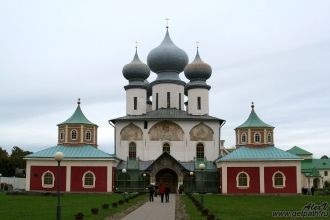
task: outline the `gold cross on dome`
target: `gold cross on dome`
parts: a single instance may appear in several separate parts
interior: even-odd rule
[[[137,50],[138,45],[138,41],[135,41],[135,47]]]
[[[199,43],[201,42],[197,41],[196,40],[196,45],[198,49],[199,47]]]
[[[166,22],[166,28],[170,27],[169,26],[169,21],[170,19],[169,18],[165,18]]]

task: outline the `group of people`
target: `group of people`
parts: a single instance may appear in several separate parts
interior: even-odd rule
[[[161,201],[163,204],[164,200],[164,195],[165,197],[165,202],[168,203],[169,201],[169,197],[170,189],[167,183],[165,186],[162,184],[161,183],[159,187],[151,184],[148,188],[149,192],[149,201],[152,202],[154,201],[154,196],[157,196],[159,194],[161,198]]]

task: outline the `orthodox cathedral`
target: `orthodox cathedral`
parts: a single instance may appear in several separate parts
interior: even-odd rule
[[[171,39],[167,28],[165,36],[160,45],[149,52],[146,65],[140,60],[137,51],[132,61],[123,67],[123,76],[129,81],[124,87],[126,94],[126,116],[109,120],[109,124],[114,127],[115,151],[112,155],[97,149],[97,125],[87,119],[81,109],[79,99],[77,108],[71,117],[58,125],[58,145],[27,155],[26,179],[26,190],[31,191],[56,190],[57,182],[61,178],[61,190],[69,192],[105,192],[142,191],[150,184],[168,184],[173,192],[182,190],[190,192],[209,192],[229,194],[301,193],[301,158],[293,154],[274,147],[274,127],[265,123],[258,117],[252,103],[250,115],[247,120],[235,129],[236,137],[236,148],[232,153],[224,148],[220,139],[221,127],[225,124],[225,120],[209,115],[209,92],[211,87],[206,81],[211,77],[212,67],[201,59],[198,48],[194,59],[190,64],[186,52],[175,45]],[[63,152],[64,158],[60,167],[60,178],[58,178],[57,165],[53,155],[58,151]],[[153,82],[147,82],[151,71],[158,75]],[[182,71],[189,82],[182,80]]]

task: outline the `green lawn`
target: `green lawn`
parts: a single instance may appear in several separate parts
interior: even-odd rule
[[[90,219],[94,220],[99,219],[103,220],[105,216],[110,216],[125,209],[139,201],[146,199],[143,195],[131,200],[123,205],[119,205],[117,208],[113,208],[111,204],[123,198],[121,194],[66,194],[61,197],[62,215],[62,219],[74,219],[74,215],[79,212],[81,212],[85,215],[85,219]],[[0,220],[19,220],[23,219],[30,220],[42,220],[55,219],[57,199],[57,196],[28,195],[7,195],[3,193],[0,193]],[[99,208],[99,215],[91,215],[91,208]],[[110,205],[109,209],[107,210],[102,209],[102,205],[106,203]]]
[[[234,220],[239,219],[250,220],[248,219],[259,220],[272,219],[272,211],[297,211],[302,210],[303,207],[309,203],[312,202],[316,204],[320,204],[326,202],[330,205],[330,196],[301,196],[303,195],[295,196],[235,196],[213,195],[204,195],[204,201],[205,207],[209,209],[218,218],[222,220],[232,219]],[[187,213],[190,217],[191,220],[197,220],[204,219],[194,206],[191,201],[187,196],[183,196],[183,200],[185,204]],[[327,218],[306,218],[307,219],[329,219]],[[200,198],[197,194],[196,197],[198,199]],[[329,212],[329,206],[328,209]]]

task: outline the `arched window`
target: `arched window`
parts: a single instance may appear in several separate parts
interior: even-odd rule
[[[87,141],[91,141],[91,131],[89,130],[87,130],[85,134],[85,138]]]
[[[246,133],[242,133],[241,136],[241,143],[246,143],[247,141],[247,137]]]
[[[267,141],[268,143],[272,143],[272,135],[270,131],[267,136]]]
[[[54,186],[54,174],[52,172],[48,171],[47,171],[43,173],[42,178],[42,187],[47,188],[53,188]]]
[[[63,141],[64,141],[64,130],[60,130],[60,140]]]
[[[260,133],[255,133],[254,138],[255,143],[260,143]]]
[[[83,188],[94,188],[95,186],[95,179],[96,181],[95,174],[93,172],[89,171],[88,170],[85,174],[84,172],[83,179]]]
[[[198,143],[196,147],[196,159],[204,159],[204,145],[202,143]]]
[[[248,188],[249,186],[250,179],[249,175],[245,172],[241,172],[237,174],[236,179],[236,186],[239,188]]]
[[[77,140],[77,130],[73,129],[72,131],[71,129],[71,140]]]
[[[278,171],[274,173],[272,177],[273,187],[276,188],[284,188],[285,186],[286,178],[284,174],[282,172]]]
[[[129,155],[128,153],[129,159],[136,159],[136,144],[134,142],[130,142],[132,143],[129,143]]]
[[[163,152],[168,152],[166,153],[170,154],[170,145],[167,143],[166,142],[163,146]]]

